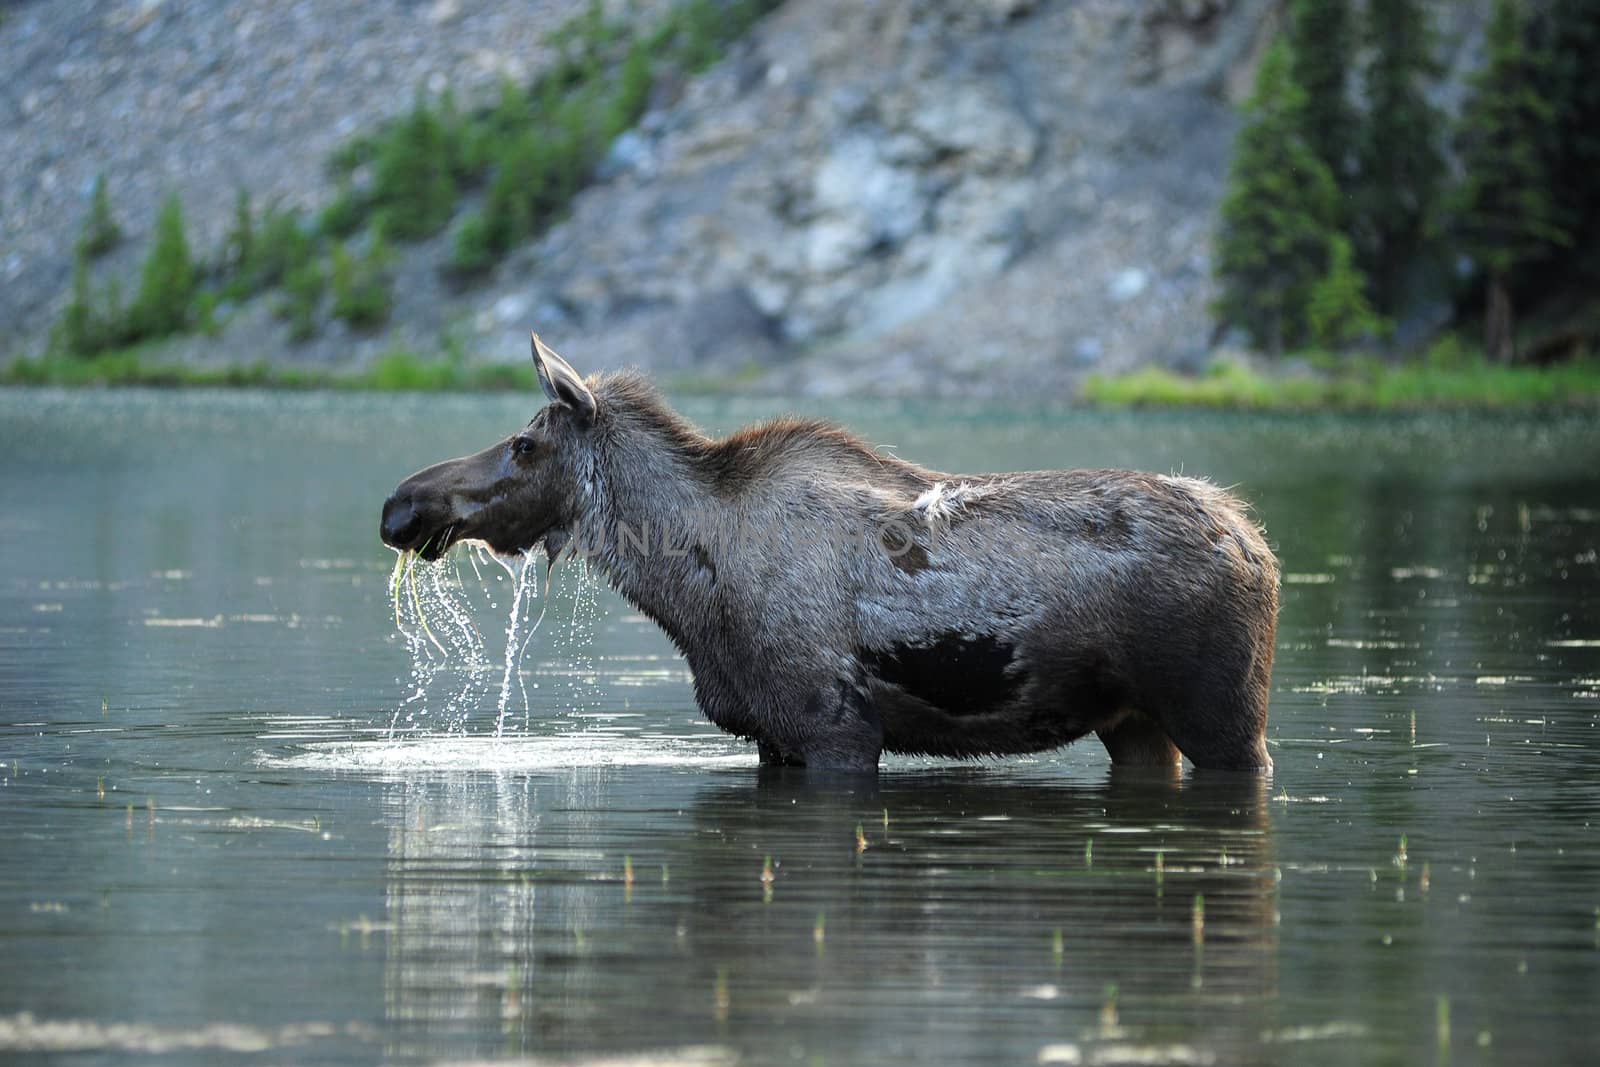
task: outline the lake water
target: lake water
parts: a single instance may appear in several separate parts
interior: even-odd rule
[[[508,694],[508,732],[494,739],[499,672],[450,712],[447,676],[411,705],[412,663],[388,598],[393,557],[375,535],[381,499],[416,466],[483,446],[525,422],[534,399],[9,391],[0,404],[0,1060],[97,1063],[570,1061],[651,1050],[668,1063],[1126,1063],[1575,1062],[1594,1058],[1600,946],[1600,431],[1594,418],[1385,418],[1074,414],[1039,416],[884,405],[820,409],[907,456],[951,471],[1111,465],[1200,474],[1240,488],[1264,522],[1286,572],[1269,735],[1277,770],[1271,781],[1191,775],[1179,784],[1113,775],[1097,742],[1031,758],[968,764],[890,758],[876,781],[758,773],[754,753],[700,718],[683,664],[651,624],[564,564]],[[463,561],[491,659],[501,662],[508,584]],[[707,428],[726,429],[778,405],[703,401],[685,406]]]

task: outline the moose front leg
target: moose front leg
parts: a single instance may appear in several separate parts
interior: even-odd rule
[[[785,747],[798,752],[801,764],[809,768],[851,771],[873,771],[877,769],[883,746],[883,737],[881,721],[865,687],[854,680],[842,679],[809,689],[796,713],[792,712],[796,743]]]
[[[786,752],[774,744],[764,741],[758,741],[759,762],[763,766],[786,767],[801,767],[806,766],[804,760],[794,754]]]

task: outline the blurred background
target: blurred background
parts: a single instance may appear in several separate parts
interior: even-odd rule
[[[426,386],[526,384],[526,330],[535,327],[586,370],[636,363],[679,389],[1023,397],[1043,401],[1159,399],[1193,377],[1239,394],[1242,374],[1310,403],[1333,402],[1403,367],[1482,375],[1482,366],[1556,368],[1497,377],[1494,389],[1547,399],[1594,392],[1600,95],[1583,64],[1600,40],[1596,0],[1080,0],[595,0],[376,0],[339,6],[264,0],[27,0],[0,5],[0,154],[0,362],[9,381],[183,380]]]

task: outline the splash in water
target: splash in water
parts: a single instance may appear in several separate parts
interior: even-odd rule
[[[422,729],[434,722],[447,731],[461,730],[498,672],[500,680],[495,734],[504,732],[514,681],[520,694],[526,719],[529,704],[519,665],[531,637],[543,620],[543,610],[530,626],[525,620],[539,594],[532,551],[508,557],[493,556],[480,546],[472,545],[465,554],[482,595],[487,596],[489,609],[498,608],[496,586],[510,579],[511,589],[504,655],[497,671],[490,658],[488,643],[474,617],[481,613],[460,570],[461,553],[452,553],[430,563],[413,552],[399,553],[390,583],[390,597],[396,624],[411,658],[409,692],[390,720],[389,733]],[[493,583],[485,579],[484,568],[492,560],[506,573],[492,575]],[[443,681],[447,697],[435,708],[429,703]]]

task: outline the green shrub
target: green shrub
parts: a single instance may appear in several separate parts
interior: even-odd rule
[[[367,384],[377,390],[400,391],[435,391],[458,386],[458,370],[446,361],[427,361],[410,350],[398,348],[385,353],[374,360],[364,375]]]
[[[175,193],[165,199],[156,223],[153,245],[143,267],[139,290],[130,312],[132,330],[142,337],[159,338],[181,331],[190,321],[191,305],[196,289],[196,274],[184,230],[181,205]]]
[[[79,241],[78,250],[81,255],[91,259],[99,258],[109,252],[121,242],[124,234],[111,213],[105,177],[101,175],[96,178],[91,199],[90,213]]]
[[[217,338],[221,332],[221,324],[217,318],[218,295],[213,291],[208,289],[199,293],[194,302],[193,320],[195,329],[207,338]]]
[[[635,124],[648,106],[653,80],[649,55],[642,41],[635,41],[629,50],[620,70],[617,90],[613,98],[606,122],[606,140],[610,141]]]
[[[536,213],[546,200],[545,184],[548,154],[543,141],[535,134],[524,134],[507,143],[497,162],[494,177],[485,200],[484,213],[490,245],[496,253],[502,253],[529,235],[534,229]]]
[[[327,285],[326,275],[322,264],[315,259],[309,257],[288,269],[283,279],[284,294],[277,307],[278,316],[289,322],[291,339],[297,342],[308,340],[317,333],[318,317]]]
[[[1468,359],[1466,350],[1458,335],[1454,333],[1447,333],[1435,340],[1426,350],[1422,361],[1425,366],[1437,370],[1457,368],[1464,365]]]
[[[373,233],[361,258],[352,257],[342,244],[335,244],[331,252],[332,315],[344,320],[356,329],[372,329],[387,321],[392,309],[392,296],[388,271],[391,256],[380,229]]]
[[[677,46],[679,62],[691,73],[700,71],[712,65],[721,58],[723,50],[720,28],[721,14],[712,0],[688,0],[678,10],[679,25]]]
[[[254,223],[249,192],[241,186],[236,193],[234,213],[230,228],[224,238],[222,260],[224,269],[231,279],[239,279],[253,262],[256,252]]]
[[[492,267],[501,252],[493,245],[489,220],[482,213],[473,213],[465,218],[455,235],[450,266],[452,273],[462,277],[471,277],[483,274]]]
[[[298,213],[292,209],[282,209],[272,206],[262,218],[259,237],[254,241],[254,255],[242,266],[241,273],[247,280],[247,291],[253,292],[282,283],[290,273],[311,259],[313,252],[312,236],[302,227]]]
[[[1328,270],[1311,288],[1307,304],[1307,321],[1310,340],[1314,344],[1336,348],[1359,341],[1379,338],[1387,332],[1386,325],[1374,311],[1366,297],[1366,278],[1353,264],[1353,246],[1344,235],[1335,235],[1330,241]]]
[[[406,241],[429,237],[447,223],[454,209],[456,190],[451,152],[453,137],[440,118],[419,97],[409,115],[395,126],[379,147],[375,164],[373,204],[388,210],[393,235]]]
[[[339,192],[323,209],[319,215],[317,227],[322,234],[336,238],[346,238],[359,231],[365,219],[367,208],[349,183],[341,183]]]
[[[55,327],[52,347],[70,354],[80,356],[89,355],[103,347],[103,325],[98,317],[91,292],[87,259],[86,255],[79,255],[75,259],[71,291],[69,301]]]

